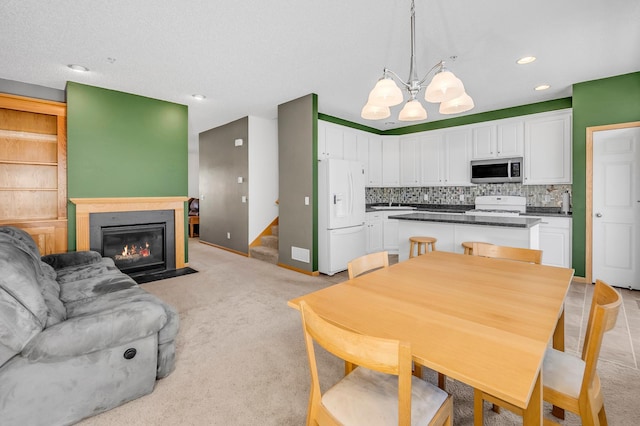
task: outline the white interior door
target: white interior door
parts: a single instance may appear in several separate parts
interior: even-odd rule
[[[627,128],[594,132],[593,137],[593,255],[592,266],[594,279],[601,279],[617,287],[640,289],[640,249],[640,127]]]

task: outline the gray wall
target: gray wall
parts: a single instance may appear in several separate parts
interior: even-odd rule
[[[64,90],[55,89],[47,87],[10,80],[4,79],[0,79],[0,92],[10,94],[52,101],[62,102],[66,102],[66,94]]]
[[[317,271],[317,215],[316,210],[317,140],[317,95],[311,94],[278,106],[279,162],[279,263],[299,270],[311,272]],[[294,250],[301,249],[301,255],[308,254],[309,262],[292,258],[292,246]],[[309,197],[309,205],[305,205],[305,197]]]
[[[200,240],[243,253],[248,253],[248,202],[242,203],[242,196],[248,196],[248,184],[246,180],[248,173],[248,116],[222,126],[200,133],[199,140]],[[243,146],[236,147],[233,142],[237,139],[243,139]],[[244,183],[237,183],[237,177],[245,177]],[[227,238],[227,233],[231,233],[231,238]]]

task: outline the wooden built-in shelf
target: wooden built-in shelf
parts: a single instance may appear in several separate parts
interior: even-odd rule
[[[42,255],[67,251],[67,183],[66,107],[65,103],[30,98],[0,93],[0,225],[9,225],[18,227],[30,233],[38,245]]]

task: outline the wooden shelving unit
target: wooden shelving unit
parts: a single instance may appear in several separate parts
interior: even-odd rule
[[[0,94],[0,225],[9,225],[19,227],[29,232],[37,243],[42,255],[67,251],[67,198],[66,107],[64,103],[35,99],[5,94]]]

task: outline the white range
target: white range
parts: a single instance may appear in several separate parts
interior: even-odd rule
[[[465,214],[478,216],[517,217],[526,212],[526,197],[520,196],[505,196],[500,195],[496,196],[477,196],[475,200],[475,209],[466,211]]]

